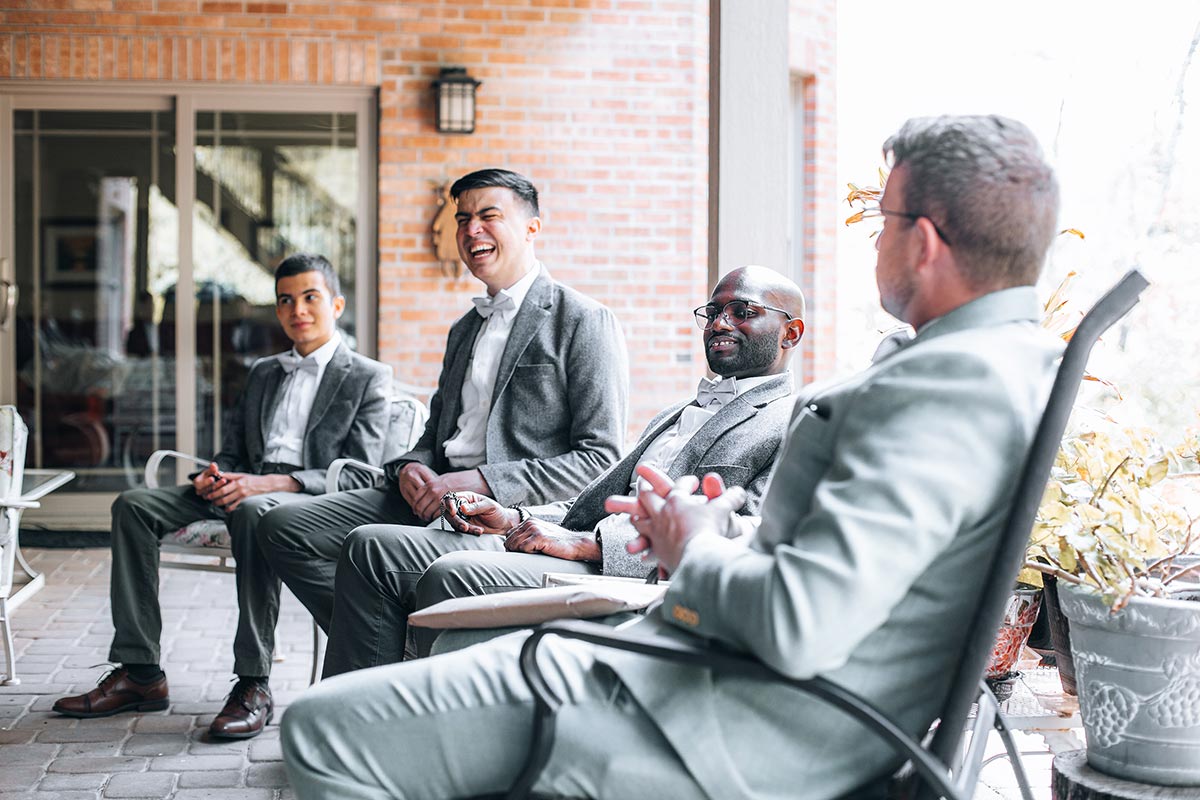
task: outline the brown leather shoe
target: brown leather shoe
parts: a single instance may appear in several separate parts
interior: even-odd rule
[[[128,711],[159,711],[167,709],[169,705],[168,683],[165,674],[152,683],[144,684],[133,682],[125,668],[115,668],[106,674],[99,682],[97,687],[84,694],[60,698],[52,707],[53,711],[66,716],[80,718],[105,717]]]
[[[211,724],[209,731],[211,737],[231,739],[245,739],[257,736],[270,721],[273,715],[273,700],[268,684],[263,680],[239,678],[229,695],[224,708]]]

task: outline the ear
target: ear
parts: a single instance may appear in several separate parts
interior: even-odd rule
[[[345,309],[346,301],[344,296],[340,295],[332,299],[332,303],[333,313],[334,319],[340,319]]]
[[[920,234],[921,250],[916,263],[917,270],[921,271],[923,267],[935,264],[944,259],[948,252],[948,247],[939,235],[931,220],[925,217],[919,217],[914,221],[914,225]]]
[[[798,318],[787,321],[781,347],[784,349],[790,349],[798,345],[802,338],[805,328],[804,322]]]
[[[526,224],[526,240],[531,241],[535,240],[540,232],[542,225],[540,217],[534,216],[529,218]]]

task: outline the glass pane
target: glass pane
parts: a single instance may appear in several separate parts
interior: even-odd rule
[[[357,199],[360,175],[359,154],[355,146],[355,119],[352,115],[325,113],[198,112],[196,119],[196,202],[193,215],[194,269],[197,293],[197,450],[203,455],[218,451],[225,419],[235,404],[254,360],[291,347],[274,316],[274,269],[285,256],[304,251],[326,256],[338,272],[348,305],[339,326],[346,344],[355,348],[354,280],[356,260]]]
[[[71,491],[112,492],[140,484],[144,461],[154,449],[175,447],[175,337],[162,334],[174,316],[172,290],[177,278],[172,115],[158,112],[22,112],[29,126],[14,137],[16,193],[16,274],[20,292],[17,313],[16,358],[18,408],[32,430],[27,463],[41,467],[74,469],[78,476]]]

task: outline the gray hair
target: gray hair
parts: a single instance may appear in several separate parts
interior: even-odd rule
[[[906,166],[904,211],[929,217],[951,243],[964,278],[973,289],[995,289],[1036,283],[1057,226],[1059,191],[1054,172],[1042,157],[1041,149],[1031,131],[1020,122],[997,116],[945,116],[909,119],[883,146],[885,157],[890,157],[893,169]]]

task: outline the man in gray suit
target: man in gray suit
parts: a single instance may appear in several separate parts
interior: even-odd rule
[[[452,325],[427,428],[413,450],[385,466],[385,486],[341,493],[268,513],[258,528],[258,538],[273,567],[327,632],[333,607],[336,566],[344,540],[356,526],[372,523],[415,525],[438,517],[442,496],[450,491],[475,492],[507,506],[545,503],[573,495],[619,457],[626,420],[628,370],[623,336],[613,314],[606,307],[554,281],[534,255],[534,243],[541,229],[536,188],[524,177],[506,170],[490,169],[469,174],[452,185],[451,194],[457,203],[457,246],[465,265],[487,288],[487,297],[475,298],[475,306]]]
[[[626,545],[638,535],[624,514],[610,515],[603,509],[607,496],[633,491],[637,464],[654,464],[673,476],[716,472],[727,485],[746,488],[745,514],[755,514],[791,412],[792,378],[786,366],[803,334],[804,298],[798,285],[766,267],[751,266],[732,271],[719,282],[708,303],[692,312],[703,333],[706,361],[719,380],[702,379],[696,396],[664,410],[653,419],[633,449],[572,499],[515,510],[476,493],[452,493],[443,500],[444,514],[456,532],[378,525],[359,527],[346,539],[338,565],[334,609],[323,675],[327,676],[402,660],[409,609],[424,608],[451,597],[540,586],[543,572],[565,572],[644,577],[655,565],[627,552]],[[426,656],[437,632],[412,630],[417,655]]]
[[[207,467],[184,486],[124,491],[113,504],[111,599],[115,632],[108,659],[120,664],[86,694],[58,699],[53,710],[68,716],[86,718],[166,708],[169,702],[167,680],[159,665],[160,608],[157,601],[159,544],[161,538],[198,519],[224,519],[228,527],[235,559],[239,618],[234,641],[234,670],[240,678],[209,731],[215,736],[242,738],[258,734],[272,713],[269,684],[281,582],[264,559],[253,534],[266,510],[325,492],[325,469],[335,458],[350,457],[376,464],[382,457],[388,423],[391,368],[348,350],[335,327],[346,305],[334,267],[322,256],[297,254],[283,260],[275,272],[277,318],[294,347],[290,352],[258,360],[250,370],[242,396],[232,412],[221,450]],[[361,486],[366,476],[347,476]]]
[[[650,548],[673,578],[660,610],[634,626],[692,642],[702,637],[751,654],[791,677],[823,675],[862,694],[916,736],[925,731],[943,700],[946,675],[963,635],[1045,399],[1061,344],[1039,329],[1035,283],[1056,228],[1057,184],[1030,131],[1019,123],[993,116],[910,120],[884,147],[894,164],[879,209],[885,220],[878,242],[877,281],[884,308],[918,330],[913,341],[854,378],[808,389],[800,399],[749,546],[729,537],[745,492],[705,478],[705,496],[694,496],[695,478],[675,482],[650,467],[639,468],[656,490],[609,500],[609,511],[631,513],[642,536],[631,549]],[[534,793],[590,797],[837,797],[895,766],[888,748],[838,711],[787,687],[553,639],[538,654],[555,693],[565,703],[557,718],[556,743]],[[516,663],[523,636],[518,634],[442,656],[353,673],[320,684],[290,707],[283,723],[282,750],[298,798],[485,796],[509,788],[528,751],[531,697]]]

